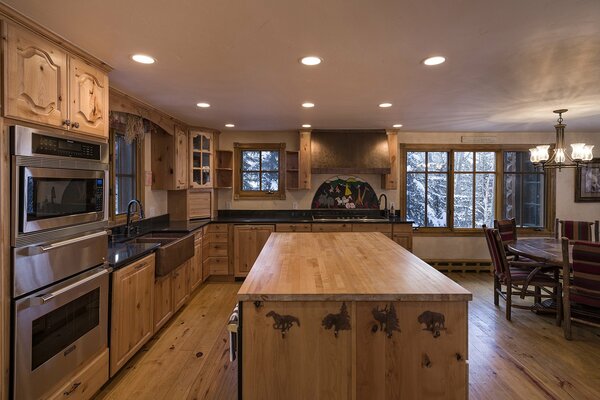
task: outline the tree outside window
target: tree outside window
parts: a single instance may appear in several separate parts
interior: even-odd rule
[[[236,175],[237,179],[235,186],[235,198],[262,198],[269,197],[283,199],[285,198],[285,186],[283,168],[284,163],[285,147],[285,143],[269,144],[243,144],[235,143],[235,150],[236,165],[239,169]]]
[[[448,152],[407,152],[407,175],[407,219],[413,220],[417,226],[431,227],[447,227],[448,203]]]
[[[544,202],[545,196],[545,175],[543,170],[537,170],[529,160],[529,153],[524,151],[508,151],[504,153],[504,162],[502,208],[503,218],[509,219],[514,218],[518,227],[528,227],[539,228],[544,226],[544,220],[545,206]]]

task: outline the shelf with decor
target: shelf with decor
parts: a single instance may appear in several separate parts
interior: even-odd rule
[[[285,169],[286,177],[286,190],[299,190],[299,151],[286,151],[286,171]]]
[[[233,151],[225,150],[217,150],[216,153],[216,164],[215,169],[216,179],[216,183],[215,187],[222,189],[231,189],[233,186]]]

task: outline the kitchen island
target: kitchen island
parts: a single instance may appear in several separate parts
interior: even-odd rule
[[[471,293],[440,273],[381,233],[272,233],[238,293],[240,305],[239,377],[240,396],[244,399],[367,399],[467,398],[468,388],[467,319],[467,304],[472,298]]]

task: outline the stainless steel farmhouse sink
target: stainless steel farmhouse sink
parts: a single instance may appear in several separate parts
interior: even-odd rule
[[[160,243],[160,247],[156,251],[156,261],[155,272],[156,276],[163,276],[168,274],[183,263],[194,256],[194,234],[190,233],[158,232],[153,232],[136,238],[130,241],[130,243]]]

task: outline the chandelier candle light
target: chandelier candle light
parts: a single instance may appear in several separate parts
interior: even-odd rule
[[[594,145],[587,145],[584,143],[575,143],[571,144],[572,149],[570,157],[564,143],[564,130],[566,126],[563,122],[562,114],[568,111],[566,108],[552,111],[559,115],[558,122],[555,126],[556,132],[556,143],[551,157],[549,154],[550,145],[539,145],[530,149],[530,161],[537,167],[541,167],[545,169],[550,169],[557,168],[560,170],[563,168],[574,168],[593,160],[593,149]]]

